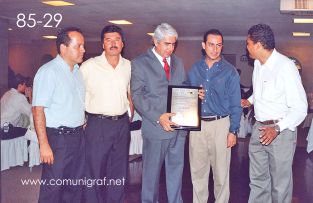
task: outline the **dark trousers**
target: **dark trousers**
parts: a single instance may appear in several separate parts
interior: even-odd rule
[[[47,128],[48,141],[53,152],[54,160],[53,165],[43,164],[41,181],[45,181],[45,185],[41,185],[40,190],[39,199],[38,203],[80,203],[82,198],[83,184],[79,183],[79,179],[83,179],[85,171],[85,139],[83,129],[75,132],[69,133],[60,133],[59,131],[49,128]]]
[[[126,116],[118,120],[112,120],[95,116],[89,116],[88,118],[86,130],[86,175],[89,180],[96,180],[95,184],[86,186],[85,201],[88,203],[118,203],[123,201],[127,173],[128,161],[128,155],[130,134],[129,125],[129,117]]]

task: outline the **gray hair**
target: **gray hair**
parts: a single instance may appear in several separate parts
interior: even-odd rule
[[[170,25],[167,23],[161,23],[161,24],[157,26],[154,32],[154,36],[153,36],[158,42],[165,38],[167,36],[175,36],[177,40],[178,36],[177,31]]]

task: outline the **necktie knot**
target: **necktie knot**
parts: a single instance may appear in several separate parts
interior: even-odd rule
[[[163,58],[164,66],[164,72],[165,70],[167,80],[169,80],[170,76],[170,67],[166,59],[167,58]]]

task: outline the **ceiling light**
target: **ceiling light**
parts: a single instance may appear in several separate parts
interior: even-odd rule
[[[43,38],[50,39],[56,39],[58,37],[54,36],[43,36]]]
[[[8,31],[12,31],[12,28],[8,28]]]
[[[303,19],[295,18],[294,20],[293,18],[293,23],[313,23],[313,19]]]
[[[293,36],[302,37],[309,37],[310,35],[310,33],[306,32],[293,32],[293,34],[292,32]]]
[[[146,34],[149,34],[147,35],[154,36],[154,33],[150,32]]]
[[[115,24],[123,25],[134,24],[132,22],[125,20],[111,20],[107,22],[109,22]]]
[[[69,6],[76,5],[74,3],[63,1],[44,1],[41,3],[47,4],[53,6]]]

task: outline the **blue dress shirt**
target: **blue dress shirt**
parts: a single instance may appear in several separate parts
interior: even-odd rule
[[[32,106],[43,106],[45,114],[47,127],[61,127],[59,126],[75,127],[83,125],[84,121],[84,100],[85,92],[84,83],[78,65],[75,65],[72,73],[68,64],[58,55],[56,58],[45,64],[38,70],[34,79],[33,96]]]
[[[240,87],[240,78],[238,73],[233,65],[232,65],[223,58],[219,61],[214,63],[210,69],[204,59],[197,62],[192,66],[188,74],[187,84],[194,86],[198,86],[202,85],[205,92],[205,97],[202,101],[202,105],[201,114],[202,117],[208,116],[212,116],[216,115],[221,116],[230,115],[230,132],[238,131],[239,129],[242,110],[240,103],[241,98]]]

